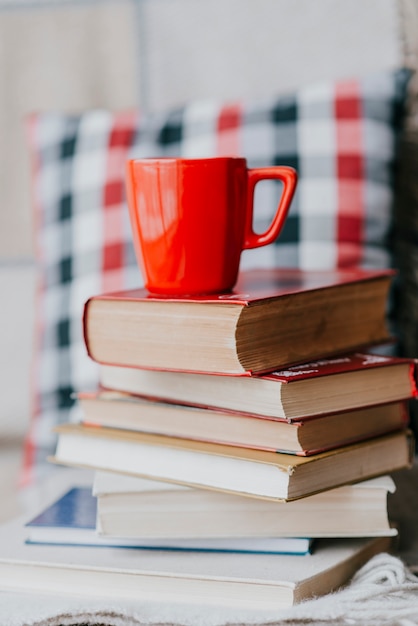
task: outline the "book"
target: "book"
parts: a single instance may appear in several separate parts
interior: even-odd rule
[[[413,360],[367,353],[353,353],[302,364],[268,374],[248,377],[244,376],[219,376],[201,373],[143,369],[119,366],[101,365],[99,369],[100,384],[104,388],[177,403],[225,409],[270,417],[286,419],[290,421],[330,413],[406,399],[417,395],[416,374],[416,365]]]
[[[150,434],[69,423],[55,427],[58,437],[55,455],[51,460],[60,464],[125,473],[170,482],[281,501],[291,500],[345,484],[388,473],[412,465],[413,439],[411,432],[403,430],[311,456],[299,456]]]
[[[333,489],[284,504],[270,501],[193,488],[112,473],[97,471],[94,476],[93,492],[97,500],[97,526],[103,536],[166,538],[166,536],[184,538],[237,537],[349,537],[397,535],[397,530],[391,525],[388,514],[388,499],[395,491],[395,484],[389,475]]]
[[[118,392],[106,391],[100,393],[90,394],[79,394],[78,398],[81,411],[81,424],[109,427],[219,443],[303,455],[310,455],[397,430],[407,425],[409,419],[406,401],[369,407],[292,422],[260,416],[253,416],[228,410],[212,409],[154,401]]]
[[[307,272],[295,269],[242,271],[235,288],[231,293],[209,296],[177,297],[152,294],[142,289],[93,296],[86,302],[83,317],[85,342],[89,356],[98,363],[148,368],[242,375],[275,370],[293,364],[360,349],[365,346],[390,341],[386,319],[386,305],[393,271],[348,270]]]
[[[304,537],[250,537],[226,537],[172,538],[168,529],[167,535],[158,539],[139,537],[129,538],[117,536],[103,536],[96,530],[97,500],[90,487],[74,486],[67,491],[24,525],[27,531],[26,543],[34,544],[39,543],[51,545],[76,545],[118,547],[127,547],[145,550],[170,550],[200,552],[254,553],[263,554],[290,554],[305,555],[311,553],[313,539]],[[185,510],[184,517],[188,516]]]
[[[4,590],[64,594],[103,598],[108,600],[163,601],[199,606],[205,604],[219,608],[228,607],[241,610],[275,610],[291,606],[307,598],[327,593],[346,583],[359,567],[376,554],[390,550],[393,538],[387,537],[351,539],[319,539],[312,555],[235,554],[216,552],[155,551],[121,548],[25,544],[26,530],[22,517],[0,526],[0,588]]]

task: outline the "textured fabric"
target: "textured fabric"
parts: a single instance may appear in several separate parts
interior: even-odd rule
[[[155,115],[144,116],[136,112],[113,113],[102,110],[89,111],[77,116],[47,113],[32,116],[29,123],[30,145],[34,165],[33,196],[39,276],[39,289],[33,387],[33,416],[26,442],[25,466],[27,479],[33,467],[41,467],[56,443],[52,426],[70,418],[76,390],[93,388],[97,379],[96,365],[87,358],[83,340],[82,311],[85,300],[93,294],[142,285],[142,279],[135,262],[124,194],[124,164],[128,157],[241,155],[246,157],[251,168],[283,163],[295,167],[299,175],[299,183],[285,227],[275,244],[243,253],[241,267],[292,266],[307,269],[357,266],[381,268],[391,264],[389,241],[393,192],[392,183],[398,132],[401,128],[408,72],[400,70],[357,80],[311,86],[291,95],[272,98],[267,101],[231,103],[213,101],[193,102],[182,108]],[[265,230],[275,209],[280,189],[274,181],[263,181],[256,188],[255,230]]]

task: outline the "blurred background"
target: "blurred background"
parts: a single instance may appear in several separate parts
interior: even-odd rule
[[[416,0],[204,0],[18,0],[10,1],[0,0],[0,344],[1,403],[0,408],[0,469],[5,492],[12,494],[20,461],[21,443],[28,426],[31,409],[31,363],[35,329],[34,307],[36,284],[36,274],[30,182],[31,165],[28,156],[25,118],[32,111],[82,112],[89,109],[159,111],[199,98],[222,98],[226,100],[260,98],[287,92],[317,81],[365,75],[375,71],[416,64],[418,44],[418,13]],[[405,144],[407,164],[413,164],[415,156],[415,101],[412,97],[409,113],[410,138]],[[418,192],[404,185],[405,203],[409,204]],[[412,356],[416,347],[416,333],[414,329],[408,349]],[[16,505],[6,497],[4,515]]]

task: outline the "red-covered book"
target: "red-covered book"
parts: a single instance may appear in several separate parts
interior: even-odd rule
[[[122,429],[133,432],[151,433],[200,441],[307,456],[406,428],[409,420],[406,402],[402,401],[352,410],[293,422],[218,409],[213,409],[159,402],[117,392],[105,391],[97,394],[79,394],[79,402],[82,411],[81,422],[88,426]]]
[[[368,353],[351,353],[292,366],[284,370],[249,377],[225,376],[187,372],[152,370],[128,367],[101,365],[99,372],[101,387],[167,402],[226,410],[292,421],[303,420],[316,416],[386,403],[416,397],[418,393],[416,381],[416,360]]]
[[[232,293],[214,295],[168,297],[151,294],[143,289],[100,295],[90,298],[85,305],[84,318],[85,341],[89,355],[98,362],[136,367],[242,375],[270,371],[301,362],[360,349],[370,345],[390,341],[390,335],[386,323],[386,305],[393,271],[342,270],[338,271],[311,271],[275,269],[242,272]]]

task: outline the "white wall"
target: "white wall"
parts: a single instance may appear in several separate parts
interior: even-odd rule
[[[398,65],[403,55],[399,36],[398,3],[390,0],[142,0],[142,11],[146,38],[147,66],[143,69],[147,103],[150,108],[160,108],[196,97],[251,98],[287,91],[306,83],[336,77],[348,77]]]

